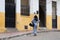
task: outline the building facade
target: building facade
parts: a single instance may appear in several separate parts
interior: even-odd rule
[[[60,24],[60,21],[59,20],[60,20],[60,14],[59,11],[60,11],[60,5],[59,4],[60,4],[60,0],[0,0],[0,4],[1,6],[0,6],[0,32],[5,32],[7,30],[7,28],[16,28],[18,31],[23,31],[27,29],[27,30],[31,30],[34,29],[31,27],[29,26],[29,24],[31,21],[33,19],[34,15],[37,15],[41,21],[42,21],[39,23],[39,25],[38,25],[38,29],[40,29],[40,27],[45,27],[46,29],[48,29],[48,30],[52,30],[52,29],[56,28],[57,30],[60,30],[60,25],[59,25]],[[37,14],[34,14],[37,13]],[[27,28],[26,27],[27,26]],[[39,27],[39,26],[41,26]]]

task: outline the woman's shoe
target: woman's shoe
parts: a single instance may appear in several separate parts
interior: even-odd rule
[[[37,34],[34,34],[34,36],[37,36]]]

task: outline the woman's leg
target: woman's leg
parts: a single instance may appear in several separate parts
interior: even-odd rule
[[[37,27],[38,26],[34,25],[33,32],[34,35],[38,34],[37,33]]]

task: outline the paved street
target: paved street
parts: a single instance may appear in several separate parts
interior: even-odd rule
[[[60,40],[60,32],[40,32],[42,33],[38,33],[37,36],[33,36],[33,34],[21,36],[8,39],[6,40]]]

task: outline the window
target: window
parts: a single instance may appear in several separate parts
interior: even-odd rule
[[[28,15],[29,17],[30,13],[29,2],[29,0],[21,0],[21,15]]]

